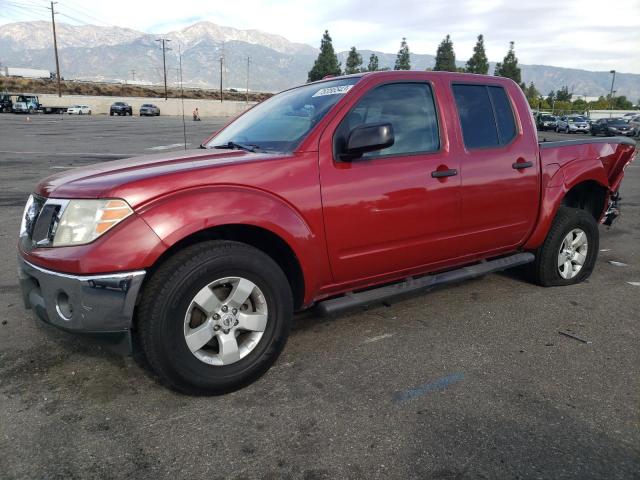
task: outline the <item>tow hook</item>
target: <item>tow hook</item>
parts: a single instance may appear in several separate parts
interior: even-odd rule
[[[611,195],[608,206],[602,221],[603,225],[610,227],[616,218],[620,215],[620,211],[618,207],[618,203],[620,200],[619,192],[615,192],[615,193]]]

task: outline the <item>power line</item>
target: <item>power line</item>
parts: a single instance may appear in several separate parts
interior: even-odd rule
[[[66,0],[63,2],[61,2],[61,5],[68,9],[85,18],[90,20],[89,22],[85,21],[81,23],[94,23],[96,22],[105,26],[115,27],[115,25],[109,23],[94,15],[87,9],[75,3],[71,3],[70,0]]]
[[[2,14],[2,11],[0,9],[0,15],[6,18],[11,20],[15,20],[15,17],[33,19],[34,17],[38,20],[43,20],[49,17],[44,11],[34,10],[29,7],[24,6],[16,4],[2,3],[3,9],[6,12],[12,13],[12,15]]]

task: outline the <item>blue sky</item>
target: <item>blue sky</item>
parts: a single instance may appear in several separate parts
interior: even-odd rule
[[[401,0],[390,2],[376,2],[372,0],[291,0],[276,1],[262,0],[211,1],[183,0],[166,4],[156,1],[111,0],[107,2],[95,0],[59,0],[57,8],[61,14],[59,21],[128,27],[152,33],[162,33],[178,29],[203,20],[242,29],[256,29],[281,35],[292,41],[318,46],[323,30],[329,29],[338,50],[346,50],[353,45],[357,48],[396,52],[402,37],[406,37],[411,50],[416,53],[435,53],[438,44],[446,34],[451,34],[458,59],[465,60],[471,55],[476,36],[481,32],[485,37],[489,60],[499,60],[505,55],[510,40],[516,41],[516,53],[521,63],[603,70],[615,69],[621,72],[640,73],[640,0],[618,0],[611,2],[596,0],[537,0],[533,2],[518,2],[506,0]],[[45,0],[0,0],[0,24],[28,20],[45,20],[50,17]]]

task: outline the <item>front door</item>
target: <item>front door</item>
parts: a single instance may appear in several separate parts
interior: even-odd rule
[[[320,143],[320,167],[322,198],[328,250],[335,281],[341,283],[369,278],[431,264],[457,255],[456,242],[448,238],[460,228],[460,182],[458,162],[450,155],[444,129],[438,119],[433,87],[428,81],[380,84],[365,91],[360,97],[345,108],[325,131]],[[344,143],[349,133],[360,124],[391,123],[396,141],[390,148],[364,154],[361,158],[343,161],[335,147]]]

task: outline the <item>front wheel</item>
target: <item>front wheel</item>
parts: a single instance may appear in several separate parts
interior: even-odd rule
[[[599,246],[599,232],[597,223],[593,216],[585,210],[565,206],[561,206],[558,211],[543,245],[537,249],[535,261],[530,265],[530,273],[533,281],[543,286],[561,286],[579,283],[587,279],[592,272],[597,258]]]
[[[208,241],[185,248],[166,261],[153,275],[144,290],[138,317],[139,334],[144,352],[150,364],[163,383],[184,393],[197,394],[221,394],[241,387],[260,377],[275,361],[285,345],[293,318],[293,305],[291,289],[286,276],[275,261],[258,249],[241,243],[228,241]]]

